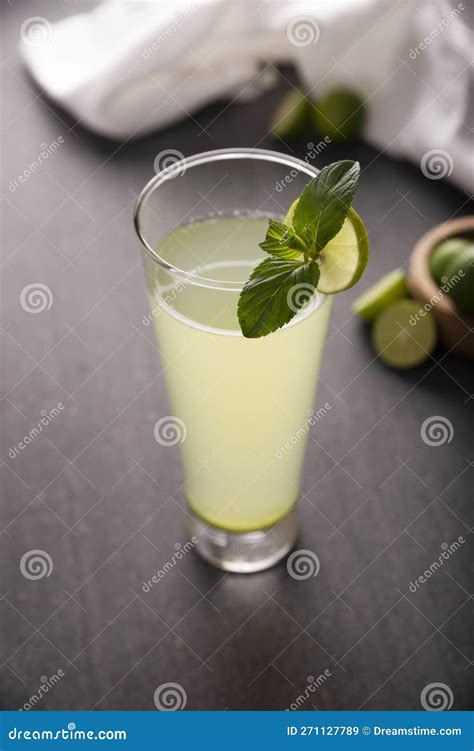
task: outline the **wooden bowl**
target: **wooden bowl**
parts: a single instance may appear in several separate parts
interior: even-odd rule
[[[413,297],[432,311],[437,322],[440,342],[449,350],[465,356],[474,360],[474,317],[460,312],[448,295],[442,292],[432,277],[428,265],[430,255],[436,246],[444,240],[454,236],[474,235],[474,216],[467,216],[442,223],[421,237],[412,251],[407,278],[408,287]]]

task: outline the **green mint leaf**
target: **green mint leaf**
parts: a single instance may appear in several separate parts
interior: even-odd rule
[[[293,228],[277,220],[269,219],[269,225],[265,239],[259,246],[263,250],[271,255],[286,259],[299,259],[306,249],[306,244],[297,234]]]
[[[260,247],[272,256],[255,268],[240,294],[238,306],[238,317],[244,337],[255,338],[267,335],[288,323],[313,294],[320,280],[320,262],[322,257],[326,263],[323,267],[323,281],[327,291],[328,285],[328,268],[333,275],[340,261],[347,266],[347,259],[332,258],[332,266],[327,264],[328,258],[324,256],[324,249],[332,238],[340,231],[350,209],[360,173],[360,163],[347,160],[328,165],[307,185],[299,199],[293,203],[289,210],[284,223],[276,220],[270,220],[266,236]],[[350,273],[348,278],[332,280],[331,293],[351,285],[352,278]],[[368,245],[364,253],[360,246],[353,249],[356,256],[363,261],[359,276],[365,267],[368,256]]]
[[[248,338],[258,338],[275,331],[290,321],[310,298],[316,289],[320,274],[317,262],[279,258],[267,258],[255,268],[240,294],[238,306],[238,317],[243,335]]]
[[[340,230],[348,213],[356,189],[361,167],[358,162],[344,160],[329,165],[321,170],[319,174],[308,183],[297,203],[292,220],[292,226],[296,233],[310,243],[308,254],[310,258],[314,258]]]

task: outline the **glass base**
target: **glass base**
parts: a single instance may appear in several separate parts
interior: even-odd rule
[[[296,509],[292,510],[289,514],[273,526],[266,529],[246,532],[232,532],[216,527],[205,522],[195,515],[190,508],[190,534],[198,540],[195,547],[200,556],[213,565],[224,570],[237,573],[252,573],[266,569],[274,565],[284,557],[292,548],[297,538],[298,530]]]

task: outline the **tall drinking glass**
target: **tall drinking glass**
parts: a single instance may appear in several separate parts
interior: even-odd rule
[[[135,227],[142,246],[151,311],[147,319],[154,324],[163,363],[172,414],[159,420],[155,429],[164,433],[159,441],[165,443],[167,430],[180,442],[191,534],[197,538],[196,549],[206,560],[228,571],[255,572],[273,565],[292,548],[298,533],[296,510],[306,439],[314,417],[312,406],[330,314],[330,300],[317,293],[283,329],[259,339],[244,339],[237,320],[237,303],[241,289],[253,269],[266,255],[258,246],[264,238],[269,217],[282,218],[316,171],[305,162],[275,152],[253,149],[213,151],[184,159],[164,169],[146,185],[136,205]],[[291,292],[294,301],[307,291],[296,286]]]

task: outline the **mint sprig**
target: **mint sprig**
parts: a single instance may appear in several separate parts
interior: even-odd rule
[[[270,219],[268,228],[265,240],[259,246],[265,251],[274,256],[289,259],[298,259],[302,253],[306,251],[306,242],[300,237],[299,237],[293,228],[277,220]]]
[[[256,267],[241,292],[238,304],[238,317],[243,335],[249,338],[256,338],[268,335],[288,323],[308,301],[316,289],[319,281],[321,253],[325,246],[340,230],[349,211],[358,181],[360,170],[359,162],[344,160],[329,165],[321,170],[319,174],[308,183],[298,201],[290,225],[271,218],[265,239],[259,246],[271,256]]]
[[[315,289],[319,280],[320,272],[318,264],[312,261],[304,263],[299,260],[289,260],[275,257],[266,259],[254,269],[240,296],[238,307],[238,317],[244,337],[255,338],[267,335],[287,323],[308,300]],[[300,291],[304,294],[293,294],[293,290]]]
[[[359,163],[346,160],[331,164],[321,170],[317,177],[310,181],[303,191],[295,209],[292,223],[295,231],[306,238],[310,245],[310,257],[314,258],[341,229],[352,202],[357,185],[360,171]]]

